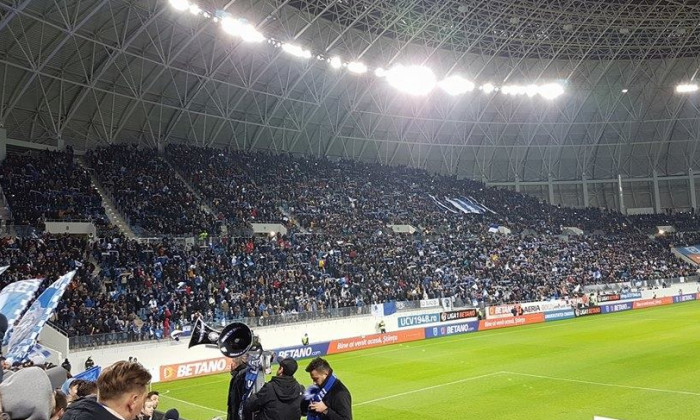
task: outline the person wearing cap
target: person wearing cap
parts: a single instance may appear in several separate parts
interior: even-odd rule
[[[29,367],[18,371],[6,378],[0,385],[0,412],[11,413],[11,419],[42,420],[48,420],[52,413],[52,409],[54,405],[54,396],[50,381],[44,370],[38,367]]]
[[[279,362],[279,367],[275,376],[256,393],[252,395],[244,402],[243,409],[244,418],[251,418],[252,413],[256,413],[254,418],[257,420],[298,420],[301,416],[301,412],[300,405],[304,391],[304,387],[296,381],[293,376],[299,366],[294,358],[285,358]]]

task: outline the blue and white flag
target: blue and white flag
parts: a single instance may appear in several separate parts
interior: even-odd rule
[[[396,312],[396,302],[394,301],[387,302],[378,304],[373,304],[371,308],[371,314],[376,317],[381,317],[390,315]]]
[[[458,212],[457,211],[442,203],[435,197],[429,194],[429,196],[438,207],[442,209],[450,212],[455,214]]]
[[[37,338],[43,327],[53,313],[65,290],[76,273],[75,271],[71,271],[57,280],[50,286],[36,299],[27,312],[20,320],[9,340],[9,350],[6,357],[10,363],[17,361],[23,361],[27,359],[29,352],[36,343]]]
[[[50,359],[52,355],[51,351],[44,347],[40,344],[36,343],[30,350],[27,357],[30,360],[34,361],[36,365],[46,363]]]
[[[17,281],[10,284],[3,288],[0,292],[0,313],[6,316],[8,323],[8,330],[5,335],[4,344],[9,339],[13,326],[34,296],[36,292],[42,283],[42,279],[31,279],[27,280]]]
[[[0,267],[0,275],[6,271],[9,267],[9,265],[7,266]]]

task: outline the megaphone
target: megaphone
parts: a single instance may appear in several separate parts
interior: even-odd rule
[[[240,356],[247,353],[253,343],[253,334],[250,328],[245,324],[238,322],[231,323],[224,327],[222,331],[217,331],[205,324],[200,317],[196,322],[194,326],[188,348],[198,345],[207,344],[211,344],[216,345],[224,356],[232,358]]]

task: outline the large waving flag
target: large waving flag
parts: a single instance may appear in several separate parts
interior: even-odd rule
[[[8,285],[0,291],[0,313],[6,316],[8,323],[8,330],[5,335],[5,344],[9,338],[13,326],[36,293],[41,284],[42,279],[32,279],[14,282]]]
[[[9,265],[7,266],[0,267],[0,275],[6,271],[9,267]]]
[[[27,312],[20,320],[9,340],[9,350],[7,356],[8,361],[13,362],[26,360],[30,351],[36,343],[36,340],[43,327],[54,311],[65,290],[75,274],[75,271],[71,271],[57,280],[50,286],[36,299]]]

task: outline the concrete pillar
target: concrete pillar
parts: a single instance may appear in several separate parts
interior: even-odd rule
[[[549,204],[551,205],[555,205],[554,200],[554,190],[553,186],[552,175],[548,173],[548,192]]]
[[[7,133],[5,128],[4,127],[0,127],[0,162],[3,162],[5,160],[7,153]]]
[[[689,172],[689,187],[690,199],[692,208],[696,211],[698,210],[697,205],[696,191],[695,189],[694,172],[692,168],[690,168],[688,174]]]
[[[157,146],[157,150],[159,155],[163,155],[165,152],[165,146],[163,142],[162,141],[158,141]]]
[[[520,192],[520,180],[518,175],[516,173],[515,178],[515,190],[516,192]]]
[[[620,211],[622,214],[626,214],[626,208],[624,204],[624,196],[622,180],[621,175],[618,175],[618,185],[619,203]]]
[[[586,174],[583,174],[582,177],[583,198],[583,204],[585,208],[589,207],[589,198],[588,187],[587,178]]]
[[[658,182],[658,177],[657,172],[655,169],[653,172],[653,183],[654,205],[654,209],[656,214],[660,214],[662,212],[661,205],[661,201]]]
[[[65,142],[60,133],[57,136],[57,149],[58,151],[62,151],[65,150]]]

